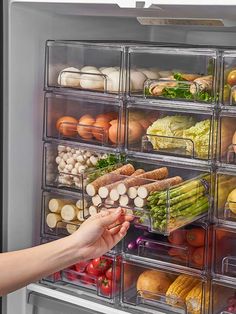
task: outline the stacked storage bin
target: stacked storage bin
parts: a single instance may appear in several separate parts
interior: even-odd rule
[[[120,206],[127,209],[134,219],[121,247],[114,248],[105,256],[98,260],[79,263],[46,279],[51,284],[61,284],[65,287],[78,286],[83,291],[136,313],[147,313],[172,312],[197,314],[218,313],[219,308],[226,310],[227,306],[210,302],[210,293],[214,297],[221,286],[225,289],[225,301],[234,284],[233,279],[229,286],[229,279],[235,275],[233,268],[235,259],[233,244],[234,236],[234,194],[232,186],[236,177],[233,136],[236,129],[235,124],[236,117],[232,106],[236,100],[234,93],[233,73],[228,77],[236,57],[230,52],[222,53],[221,96],[218,95],[220,53],[216,49],[163,47],[155,45],[129,45],[60,41],[47,41],[46,46],[44,132],[44,148],[41,234],[43,243],[75,232],[86,218],[102,209]],[[93,273],[90,268],[101,262],[108,267],[102,273]],[[106,277],[111,287],[107,291],[98,279],[98,274]],[[104,174],[107,179],[99,181],[93,182]],[[211,282],[212,266],[214,278]]]
[[[42,242],[47,242],[75,232],[87,217],[96,213],[98,209],[91,198],[85,195],[85,188],[88,182],[95,176],[96,170],[99,175],[105,164],[112,168],[119,162],[120,153],[123,148],[120,139],[120,125],[123,118],[123,85],[125,54],[125,47],[118,45],[80,42],[48,41],[46,45],[44,130],[44,148],[41,234]],[[46,282],[63,284],[65,286],[79,287],[85,293],[113,304],[119,295],[120,267],[121,261],[118,248],[114,248],[107,254],[97,259],[73,265],[69,268],[45,278]]]
[[[212,313],[236,313],[236,248],[235,244],[236,236],[236,213],[235,209],[236,175],[235,151],[236,138],[235,133],[236,129],[235,92],[236,80],[235,82],[236,51],[223,51],[221,61],[221,85],[218,136],[218,154],[216,180],[216,189],[215,193],[216,197],[215,208],[214,246],[214,254],[213,273],[214,279],[212,282]]]

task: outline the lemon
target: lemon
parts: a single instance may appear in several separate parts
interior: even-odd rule
[[[227,200],[229,208],[231,211],[232,212],[235,214],[236,214],[236,189],[235,189],[231,191],[228,196]]]

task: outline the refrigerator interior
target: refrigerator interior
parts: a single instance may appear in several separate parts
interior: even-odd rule
[[[30,246],[39,241],[40,229],[40,204],[41,200],[42,150],[44,96],[43,92],[44,82],[44,55],[45,41],[49,39],[86,40],[119,40],[172,42],[179,43],[231,46],[235,43],[236,35],[235,28],[213,28],[209,31],[203,27],[196,28],[186,27],[154,26],[142,25],[137,21],[136,17],[143,13],[142,10],[127,10],[126,14],[116,6],[111,5],[106,8],[98,6],[63,3],[59,4],[55,3],[13,2],[8,5],[5,0],[5,12],[7,13],[5,26],[8,30],[8,35],[5,39],[5,51],[4,122],[4,146],[3,150],[4,164],[3,168],[4,174],[3,206],[4,210],[4,237],[3,242],[5,250],[14,250]],[[4,301],[3,313],[14,314],[17,307],[19,314],[31,313],[32,307],[26,304],[26,290],[23,289],[9,295]],[[156,15],[155,11],[150,9],[145,12],[145,16]],[[191,10],[185,10],[186,17]],[[224,10],[224,15],[228,12]]]

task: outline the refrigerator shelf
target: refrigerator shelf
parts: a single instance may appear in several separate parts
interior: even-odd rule
[[[116,95],[122,95],[125,90],[125,56],[126,52],[125,45],[110,43],[96,43],[79,41],[47,40],[45,49],[46,53],[45,78],[45,90],[60,90],[68,92],[79,92],[81,91],[90,93],[92,92],[97,95],[105,95],[114,97]]]
[[[158,99],[166,100],[166,102],[172,102],[175,107],[175,100],[185,102],[191,102],[198,106],[198,103],[209,103],[213,105],[217,103],[217,79],[218,71],[217,60],[218,54],[217,50],[211,49],[184,48],[162,47],[138,47],[138,45],[135,47],[129,47],[128,52],[128,95],[135,98]]]
[[[126,237],[123,240],[122,246],[125,256],[134,256],[140,260],[148,260],[155,264],[155,263],[171,265],[176,268],[191,268],[192,271],[196,270],[198,272],[206,272],[210,269],[211,263],[210,257],[211,245],[210,236],[211,228],[207,223],[201,222],[196,222],[190,225],[189,225],[170,233],[170,236],[166,236],[150,233],[134,225],[131,226]],[[199,242],[196,242],[198,238]]]
[[[190,163],[195,162],[200,164],[203,163],[210,164],[215,157],[215,119],[214,112],[201,112],[193,110],[176,109],[169,106],[163,107],[159,105],[150,107],[140,103],[128,103],[127,106],[126,149],[129,154],[142,154],[147,157],[151,154],[153,158],[158,155],[163,155],[176,160],[178,158],[187,159]]]
[[[147,308],[153,311],[152,313],[157,313],[162,310],[165,313],[206,313],[209,305],[209,284],[206,278],[186,272],[166,268],[159,266],[149,265],[129,260],[123,260],[122,265],[121,301],[122,303],[131,308],[143,309],[144,312]]]
[[[124,143],[124,129],[121,128],[123,117],[122,119],[123,103],[117,99],[112,100],[107,98],[85,97],[76,97],[65,94],[51,93],[45,93],[44,116],[44,133],[43,138],[46,140],[55,140],[53,139],[64,140],[74,142],[78,142],[96,147],[107,147],[111,150],[115,150],[122,147]]]

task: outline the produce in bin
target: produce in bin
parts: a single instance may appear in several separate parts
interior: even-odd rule
[[[236,103],[236,88],[235,90],[236,82],[236,69],[234,68],[228,68],[225,72],[224,77],[224,81],[223,98],[224,104],[230,103],[228,104],[232,105],[235,105]]]
[[[196,122],[194,117],[189,116],[177,115],[172,116],[166,116],[162,118],[157,119],[152,125],[147,128],[146,132],[148,140],[151,142],[153,150],[168,152],[179,153],[189,155],[198,158],[204,159],[209,158],[209,152],[211,125],[211,121],[208,119]],[[182,149],[185,152],[181,152]]]
[[[228,298],[227,302],[227,306],[225,310],[230,313],[236,314],[236,292],[234,292],[234,294]]]
[[[235,119],[231,117],[223,117],[221,118],[220,129],[220,133],[219,131],[220,137],[220,149],[221,161],[227,163],[231,163],[231,155],[233,155],[233,162],[235,162],[234,159],[235,147],[233,146],[232,148],[232,144],[235,144],[235,138],[234,136],[236,129]]]
[[[209,75],[203,76],[204,75],[181,73],[175,73],[168,77],[159,80],[151,79],[146,81],[144,89],[145,96],[158,97],[166,98],[171,99],[179,99],[192,100],[202,102],[212,102],[214,98],[212,94],[213,88],[213,76]]]
[[[74,265],[69,268],[62,271],[62,280],[76,285],[82,286],[86,288],[96,290],[98,294],[107,298],[111,298],[114,294],[118,292],[119,288],[119,283],[121,274],[120,260],[118,256],[114,261],[111,257],[103,256],[98,258],[91,260],[87,262],[80,262]]]

